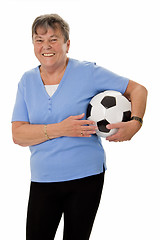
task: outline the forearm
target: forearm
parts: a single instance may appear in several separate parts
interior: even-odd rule
[[[95,127],[95,122],[88,120],[82,120],[83,116],[84,117],[84,114],[79,115],[71,116],[58,123],[53,124],[49,124],[47,125],[47,129],[45,131],[44,125],[29,124],[28,122],[22,122],[18,121],[12,123],[12,131],[13,139],[14,143],[15,143],[22,146],[29,146],[38,144],[44,142],[49,139],[57,138],[60,137],[64,136],[73,137],[91,137],[91,134],[96,134],[95,129],[97,129],[96,125]]]
[[[137,116],[141,118],[143,118],[145,112],[147,99],[147,91],[145,87],[141,85],[136,83],[137,82],[130,81],[130,92],[126,91],[126,93],[124,94],[127,98],[131,100],[131,116]]]
[[[140,118],[143,118],[145,111],[146,107],[147,95],[147,91],[144,87],[139,84],[135,82],[130,80],[128,86],[124,95],[126,97],[130,100],[131,100],[131,117],[134,116],[136,116]],[[116,123],[107,125],[108,130],[109,129],[112,129],[116,128],[118,129],[117,133],[113,135],[106,138],[106,140],[117,142],[128,141],[126,140],[131,140],[131,139],[141,127],[141,123],[135,120],[132,120],[132,121]]]
[[[44,124],[34,124],[24,123],[26,124],[21,124],[12,130],[13,138],[14,143],[15,143],[22,146],[29,146],[39,144],[48,140],[45,134]],[[57,123],[55,124],[48,124],[47,127],[47,134],[50,139],[60,137],[59,124]]]

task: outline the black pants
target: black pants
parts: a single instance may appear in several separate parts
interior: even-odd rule
[[[104,173],[102,173],[97,175],[75,180],[63,182],[45,183],[41,183],[31,182],[30,194],[28,206],[26,236],[26,240],[53,240],[61,218],[61,217],[64,212],[64,231],[63,240],[89,240],[90,235],[98,207],[100,202],[104,179]]]

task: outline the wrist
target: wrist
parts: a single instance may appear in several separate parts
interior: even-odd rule
[[[44,134],[47,140],[48,140],[52,139],[48,136],[47,126],[49,125],[44,125]]]
[[[137,124],[138,122],[141,127],[143,123],[143,119],[137,116],[132,116],[130,120],[133,121],[137,122]]]
[[[53,124],[48,124],[46,130],[47,128],[47,136],[45,133],[45,135],[47,139],[48,140],[52,140],[50,139],[61,137],[60,130],[60,123],[57,123]]]
[[[131,120],[128,122],[132,125],[130,127],[135,130],[135,132],[139,131],[142,125],[137,121],[135,120]]]

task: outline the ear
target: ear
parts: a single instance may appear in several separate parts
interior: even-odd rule
[[[70,46],[70,40],[67,40],[67,41],[66,45],[67,43],[66,53],[68,53]]]

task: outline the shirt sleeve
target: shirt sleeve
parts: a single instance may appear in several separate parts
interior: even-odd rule
[[[97,93],[100,92],[108,90],[112,90],[121,92],[123,95],[128,85],[129,79],[118,75],[102,67],[100,67],[95,64],[94,63],[93,71],[93,75],[95,90],[96,88]]]
[[[18,85],[17,96],[16,94],[16,99],[13,111],[12,118],[11,122],[18,121],[24,121],[29,122],[28,111],[27,112],[27,107],[25,99],[24,82],[24,75]]]

